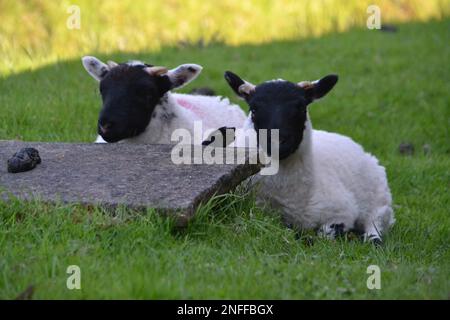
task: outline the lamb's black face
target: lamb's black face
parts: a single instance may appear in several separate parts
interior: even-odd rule
[[[282,80],[277,80],[265,82],[257,86],[243,80],[234,73],[227,71],[224,76],[231,88],[240,96],[245,99],[250,108],[252,122],[256,131],[263,129],[267,129],[267,144],[260,142],[258,133],[258,146],[262,146],[267,152],[271,156],[271,134],[272,130],[278,130],[278,135],[279,139],[278,143],[279,159],[281,160],[286,158],[298,149],[302,141],[307,120],[307,108],[310,103],[316,99],[320,98],[329,92],[337,82],[338,78],[336,75],[329,75],[317,81],[309,82],[294,83]]]
[[[98,122],[98,133],[106,142],[115,142],[138,135],[144,131],[150,122],[153,111],[155,107],[163,96],[170,88],[170,82],[167,76],[154,76],[145,71],[146,65],[133,65],[121,64],[111,69],[100,82],[100,91],[103,103]]]
[[[95,79],[100,82],[100,90],[103,103],[98,122],[98,133],[107,142],[115,142],[138,135],[144,131],[150,123],[154,109],[169,90],[180,88],[196,78],[200,74],[202,67],[196,64],[183,64],[169,71],[166,67],[148,65],[138,61],[131,61],[127,63],[120,64],[110,61],[106,64],[92,56],[86,56],[82,58],[82,63],[87,72]]]
[[[274,81],[261,84],[256,87],[254,93],[248,97],[247,102],[249,105],[255,130],[266,129],[268,134],[268,138],[266,150],[269,155],[271,154],[271,130],[277,129],[279,136],[279,160],[284,159],[297,150],[302,140],[305,123],[307,119],[307,106],[309,102],[305,96],[304,90],[297,85],[286,81]]]

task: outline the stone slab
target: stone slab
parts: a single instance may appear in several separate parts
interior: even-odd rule
[[[241,164],[207,165],[203,164],[177,165],[171,161],[172,145],[104,144],[91,144],[49,143],[10,141],[0,141],[0,192],[4,201],[13,196],[23,200],[38,200],[51,203],[72,203],[115,207],[123,205],[132,209],[154,208],[165,213],[175,215],[179,224],[184,225],[194,214],[199,204],[207,201],[215,194],[223,194],[233,189],[243,180],[259,171],[259,166],[255,164]],[[14,173],[7,173],[7,160],[23,147],[32,147],[38,150],[43,162],[30,172]]]

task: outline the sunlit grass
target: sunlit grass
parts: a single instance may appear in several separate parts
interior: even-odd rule
[[[345,31],[354,26],[365,26],[368,15],[366,11],[369,4],[375,4],[380,6],[382,23],[437,19],[450,15],[450,2],[446,0],[314,0],[225,0],[221,1],[185,0],[166,0],[156,1],[136,0],[130,1],[108,0],[93,1],[87,0],[8,0],[0,2],[0,75],[31,68],[36,68],[45,64],[94,52],[99,53],[153,51],[157,51],[164,47],[201,42],[206,44],[212,42],[220,42],[228,45],[259,44],[277,40],[288,40],[321,35],[325,33]],[[79,6],[81,13],[81,30],[67,29],[68,7],[75,4]]]

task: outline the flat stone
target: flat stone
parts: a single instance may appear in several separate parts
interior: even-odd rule
[[[194,214],[199,204],[207,201],[215,194],[222,194],[230,191],[245,179],[259,171],[259,166],[255,164],[225,164],[221,165],[191,164],[175,165],[171,159],[172,145],[105,144],[33,143],[17,141],[0,141],[0,190],[3,200],[7,201],[12,196],[24,200],[37,200],[50,203],[80,204],[110,207],[125,206],[129,208],[139,210],[147,208],[154,208],[158,211],[175,216],[179,225],[184,225]],[[38,150],[42,161],[38,166],[29,172],[7,173],[7,161],[15,152],[25,147],[32,147]]]

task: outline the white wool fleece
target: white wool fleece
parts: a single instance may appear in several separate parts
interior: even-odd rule
[[[394,223],[393,211],[391,207],[391,196],[384,167],[380,166],[376,158],[363,150],[361,146],[348,137],[341,135],[313,129],[308,114],[302,142],[296,152],[280,162],[279,172],[271,176],[254,176],[251,181],[257,184],[258,200],[267,202],[282,212],[283,218],[286,223],[302,230],[316,229],[322,234],[331,238],[335,236],[333,226],[343,224],[343,232],[355,229],[363,233],[365,239],[371,240],[380,239],[381,235]],[[252,128],[253,124],[247,119],[246,126]],[[236,144],[240,141],[236,136]]]

